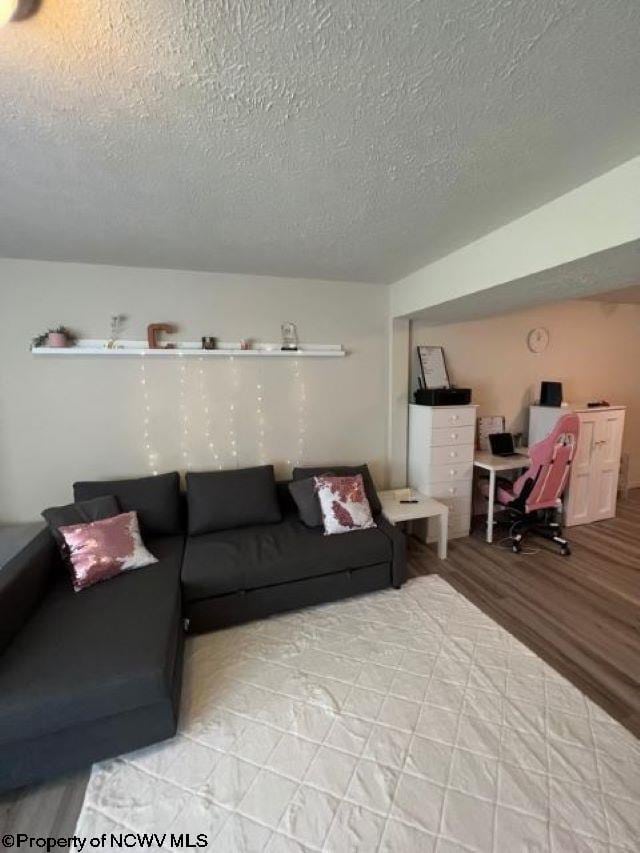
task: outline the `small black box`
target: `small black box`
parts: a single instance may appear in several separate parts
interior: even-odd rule
[[[414,400],[416,404],[433,406],[464,405],[471,402],[472,394],[471,389],[465,388],[443,388],[429,389],[419,388],[414,393]]]
[[[562,383],[553,381],[541,381],[540,402],[540,406],[559,407],[562,405],[563,395]]]

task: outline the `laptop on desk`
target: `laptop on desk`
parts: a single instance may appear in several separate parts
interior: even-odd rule
[[[513,436],[511,433],[503,432],[501,433],[493,433],[488,436],[491,452],[494,456],[506,457],[516,455]]]

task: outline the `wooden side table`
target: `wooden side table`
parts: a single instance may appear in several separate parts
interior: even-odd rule
[[[379,496],[382,506],[383,514],[393,524],[404,522],[410,523],[416,520],[422,520],[434,517],[438,518],[438,540],[437,547],[439,559],[447,559],[448,520],[448,506],[430,497],[424,495],[414,490],[399,490],[379,491]],[[416,503],[401,503],[399,496],[403,493],[408,494],[410,498],[417,501]]]

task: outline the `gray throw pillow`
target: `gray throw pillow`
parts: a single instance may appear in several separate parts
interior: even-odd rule
[[[64,549],[65,543],[64,538],[59,531],[60,527],[70,525],[87,523],[112,517],[119,515],[121,511],[117,499],[112,495],[108,495],[57,507],[45,509],[41,514],[49,526],[51,533],[59,546]]]
[[[304,480],[310,477],[320,476],[327,473],[337,476],[354,476],[358,474],[362,475],[367,498],[369,502],[372,514],[374,517],[380,514],[382,510],[381,504],[367,464],[357,466],[335,466],[309,467],[293,468],[292,477],[294,481]]]
[[[320,505],[315,486],[315,479],[312,477],[303,480],[291,481],[288,486],[291,495],[296,505],[300,519],[306,526],[311,528],[323,526],[323,519]],[[330,475],[326,471],[325,475]]]

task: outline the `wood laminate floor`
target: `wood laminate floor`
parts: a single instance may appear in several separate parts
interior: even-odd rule
[[[470,537],[449,542],[449,559],[440,563],[433,560],[433,550],[412,539],[409,548],[410,574],[437,573],[541,657],[640,738],[640,489],[634,489],[626,500],[619,502],[617,518],[564,530],[572,548],[572,556],[564,557],[549,543],[536,537],[528,537],[525,550],[537,550],[535,554],[517,554],[496,544],[502,535],[497,531],[493,545],[484,542],[485,524],[480,522]]]
[[[619,503],[617,518],[567,530],[573,549],[572,557],[562,557],[545,542],[532,538],[528,544],[538,553],[515,555],[497,545],[484,542],[482,525],[471,537],[450,542],[448,561],[438,561],[433,550],[412,539],[408,550],[411,575],[437,573],[539,655],[630,730],[640,737],[640,490],[634,490],[629,498]],[[0,835],[9,832],[59,836],[72,834],[82,803],[89,770],[61,780],[0,796]]]

